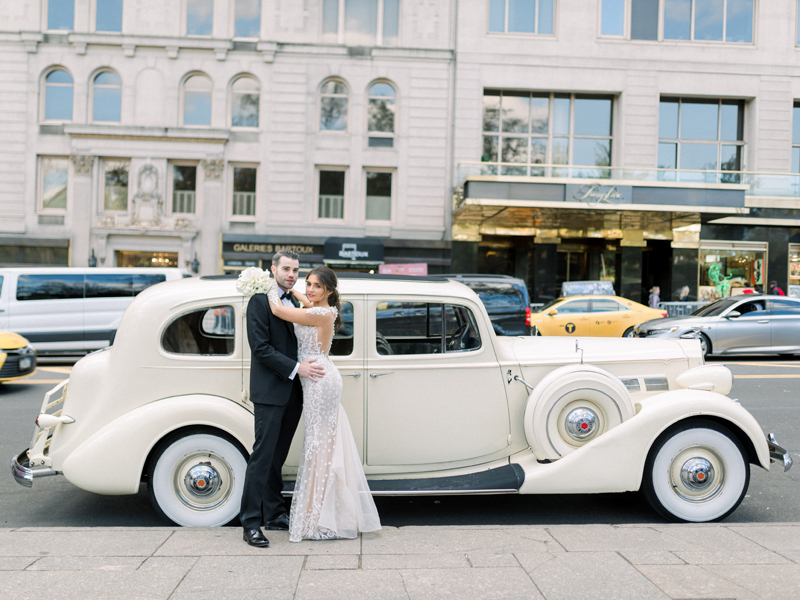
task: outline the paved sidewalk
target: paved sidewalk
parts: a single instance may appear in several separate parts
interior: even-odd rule
[[[169,528],[38,528],[0,529],[0,597],[4,599],[91,600],[108,599],[185,600],[203,598],[244,600],[259,599],[411,600],[441,598],[582,600],[717,599],[771,598],[789,600],[800,596],[800,524],[737,525],[657,525],[636,525],[407,527],[391,528],[353,540],[290,543],[285,532],[267,532],[272,547],[263,551],[245,545],[239,528],[195,529]]]

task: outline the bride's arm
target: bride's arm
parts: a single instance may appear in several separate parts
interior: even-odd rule
[[[291,291],[297,301],[300,302],[303,307],[307,307],[311,306],[311,302],[306,295],[294,289],[291,290]]]
[[[304,309],[292,307],[288,307],[282,304],[279,294],[273,289],[267,294],[271,304],[271,309],[274,315],[283,320],[304,325],[319,326],[324,325],[332,313],[328,312],[319,315],[316,311],[310,313]]]

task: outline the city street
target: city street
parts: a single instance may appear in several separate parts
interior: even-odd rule
[[[383,525],[396,527],[415,526],[615,524],[661,523],[661,519],[637,493],[588,496],[521,496],[517,495],[376,498]],[[155,527],[164,525],[152,509],[145,485],[136,496],[101,496],[85,492],[73,486],[60,476],[37,479],[32,490],[14,484],[7,469],[0,485],[0,528],[38,527]],[[731,395],[753,413],[766,432],[774,432],[779,442],[790,450],[796,461],[800,458],[800,433],[794,425],[800,415],[800,399],[797,392],[800,381],[800,359],[760,356],[728,360],[712,359],[708,362],[728,365],[735,374],[735,382]],[[0,454],[7,459],[28,446],[35,417],[38,413],[44,393],[69,375],[69,365],[42,364],[34,377],[0,386]],[[800,496],[796,493],[800,469],[797,465],[786,474],[779,466],[768,472],[753,466],[748,496],[725,523],[800,523]],[[98,456],[98,469],[113,469]]]

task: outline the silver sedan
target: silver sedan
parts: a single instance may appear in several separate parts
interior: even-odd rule
[[[704,356],[709,354],[720,355],[759,353],[793,354],[800,352],[800,299],[775,296],[752,295],[748,294],[722,299],[701,308],[689,316],[665,318],[645,322],[634,328],[635,335],[642,338],[649,337],[674,338],[694,334],[700,341]]]

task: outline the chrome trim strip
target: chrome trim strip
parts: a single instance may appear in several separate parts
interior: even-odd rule
[[[519,490],[511,488],[512,489],[486,489],[464,490],[426,490],[404,491],[384,490],[371,492],[371,496],[426,496],[449,495],[482,495],[505,494],[518,494]],[[283,490],[282,496],[293,496],[293,491]]]
[[[33,479],[39,477],[56,475],[58,473],[49,468],[31,469],[27,467],[27,455],[28,449],[16,456],[12,457],[11,462],[11,471],[15,481],[24,487],[32,488],[33,484]]]
[[[784,472],[788,471],[793,466],[793,460],[788,451],[779,445],[778,444],[773,433],[769,433],[766,437],[770,456],[770,461],[773,462],[783,463],[784,467]]]

